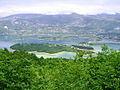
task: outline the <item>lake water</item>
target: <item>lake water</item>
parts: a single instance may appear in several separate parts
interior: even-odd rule
[[[53,55],[45,53],[39,53],[35,52],[37,53],[33,53],[36,54],[37,57],[39,57],[43,56],[45,58],[71,58],[76,55],[74,54],[76,53],[66,52],[55,55]],[[8,48],[9,51],[13,51],[10,49],[10,46],[14,45],[16,42],[10,42],[0,41],[0,48],[4,49],[2,48]],[[42,44],[42,41],[41,42]],[[45,43],[45,42],[44,41],[44,43]],[[54,43],[55,43],[55,42],[54,41]]]
[[[8,48],[12,45],[16,43],[13,42],[10,42],[0,41],[0,48]]]
[[[45,53],[40,52],[42,53],[38,52],[33,53],[38,57],[41,58],[39,57],[50,58],[68,58],[66,59],[73,58],[75,55],[75,53],[70,52],[66,52],[58,53],[57,55]]]
[[[105,40],[101,40],[103,41],[98,41],[94,43],[100,44],[104,44],[108,46],[110,48],[118,51],[119,49],[120,51],[120,42],[111,41]],[[100,52],[101,50],[102,45],[92,45],[92,46],[95,50],[95,52]]]
[[[58,57],[66,58],[70,58],[76,55],[74,54],[76,53],[70,53],[66,52],[64,53],[60,54],[62,53],[55,55],[47,54],[43,53],[45,54],[41,53],[36,53],[35,52],[36,56],[40,57],[43,56],[45,58],[60,58]],[[111,41],[103,40],[105,41],[99,41],[95,43],[105,44],[109,46],[110,48],[118,50],[120,49],[120,43],[118,43]],[[76,44],[76,43],[81,41],[82,40],[76,41],[67,41],[63,40],[65,41],[48,41],[50,42],[46,41],[40,41],[36,43],[49,43],[60,44],[71,45]],[[9,47],[17,42],[10,42],[0,41],[0,48],[8,48],[10,51],[10,48]],[[94,45],[92,46],[95,50],[95,52],[100,52],[101,50],[101,46],[99,45]]]
[[[0,47],[1,49],[6,48],[10,51],[14,51],[10,49],[10,45],[11,46],[15,44],[15,42],[10,42],[0,41]]]

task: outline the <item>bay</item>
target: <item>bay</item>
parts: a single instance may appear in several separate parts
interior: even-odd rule
[[[64,40],[54,41],[40,40],[28,42],[31,43],[50,43],[57,44],[72,45],[77,44],[79,42],[88,41],[86,40],[83,39],[79,40]],[[35,52],[36,56],[40,57],[43,56],[45,58],[73,58],[75,55],[75,53],[67,52],[63,52],[65,53],[59,53],[56,55],[47,54],[43,53],[36,53]],[[96,41],[95,43],[101,44],[105,44],[109,46],[108,47],[116,50],[120,50],[120,43],[114,41],[104,40],[102,41]],[[0,41],[0,48],[9,48],[7,49],[11,51],[10,46],[16,43],[20,43],[22,42],[18,42],[4,41]],[[101,51],[101,45],[92,45],[92,46],[95,50],[96,53]]]

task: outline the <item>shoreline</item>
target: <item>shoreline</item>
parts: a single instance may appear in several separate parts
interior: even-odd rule
[[[54,53],[54,54],[46,53],[46,52],[36,52],[36,51],[28,52],[28,53],[34,53],[37,57],[40,58],[41,56],[45,58],[56,58],[57,57],[60,58],[58,56],[63,54],[70,54],[73,55],[72,57],[69,58],[75,57],[74,56],[76,56],[76,53],[75,52],[67,52],[67,51],[62,51],[62,52]],[[88,57],[90,54],[84,54],[83,57]],[[96,55],[96,53],[93,53],[91,54],[93,56]],[[39,55],[39,54],[42,54],[42,55]],[[37,55],[38,54],[38,55]]]
[[[35,54],[39,59],[42,55],[45,59],[46,58],[50,58],[49,57],[55,58],[54,57],[64,54],[72,54],[74,57],[76,54],[76,52],[73,52],[63,51],[56,53],[50,53],[44,52],[32,51],[26,51],[26,52]],[[84,57],[91,55],[89,54],[85,54],[82,56],[86,56]],[[90,54],[95,55],[97,53],[92,53]],[[40,53],[41,55],[39,56]],[[13,49],[12,48],[12,50],[13,50]],[[38,54],[39,55],[37,55],[37,54]]]
[[[63,51],[56,53],[50,53],[44,52],[32,51],[27,51],[25,52],[32,53],[37,53],[44,54],[53,55],[57,55],[67,53],[76,54],[76,52]],[[14,49],[13,49],[9,48],[14,51],[16,50]],[[90,55],[88,54],[83,54],[86,55]],[[94,52],[95,53],[90,53],[92,54],[96,53]],[[96,50],[91,50],[94,51]],[[85,51],[87,51],[86,49]],[[89,49],[88,51],[90,51]]]
[[[44,52],[32,51],[26,51],[29,53],[39,53],[52,55],[56,55],[66,53],[70,53],[75,54],[75,52],[62,51],[57,53],[50,53]]]
[[[76,52],[72,52],[64,51],[56,53],[52,53],[52,54],[51,53],[43,52],[31,51],[26,51],[29,53],[36,53],[47,54],[52,55],[57,55],[67,53],[76,54]],[[90,53],[93,54],[97,54],[95,53]],[[90,55],[88,54],[83,54],[86,55]]]

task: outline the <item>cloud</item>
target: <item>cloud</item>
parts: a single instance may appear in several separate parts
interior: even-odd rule
[[[1,0],[0,3],[0,15],[3,16],[12,14],[21,13],[37,13],[52,14],[67,13],[71,12],[75,12],[81,14],[89,14],[106,13],[114,13],[118,12],[119,14],[120,10],[120,0],[91,0],[93,1],[89,0]]]

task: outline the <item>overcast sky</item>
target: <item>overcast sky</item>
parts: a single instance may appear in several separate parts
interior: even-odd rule
[[[12,15],[10,14],[26,13],[34,13],[51,14],[61,14],[65,13],[67,14],[73,12],[75,12],[81,14],[92,14],[105,13],[109,13],[113,14],[116,13],[120,13],[120,0],[0,0],[0,17],[3,16]]]

